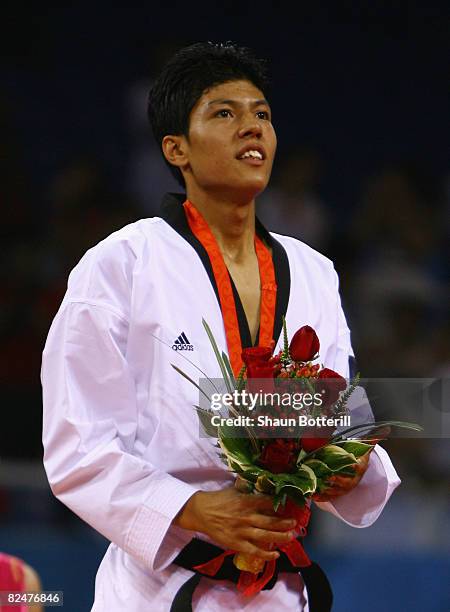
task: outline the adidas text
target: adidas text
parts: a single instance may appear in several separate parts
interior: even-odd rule
[[[178,338],[177,338],[172,346],[172,349],[178,351],[183,350],[188,351],[192,351],[194,350],[194,346],[190,343],[185,333],[183,331]]]

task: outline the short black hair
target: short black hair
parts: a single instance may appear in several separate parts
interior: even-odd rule
[[[265,60],[258,59],[249,48],[238,46],[231,42],[222,43],[202,42],[180,49],[166,65],[151,87],[149,95],[147,113],[157,145],[161,145],[163,137],[169,134],[188,136],[190,112],[206,90],[223,83],[243,79],[249,81],[264,93],[268,90],[268,81]],[[164,158],[172,173],[181,185],[185,186],[181,170],[168,162]]]

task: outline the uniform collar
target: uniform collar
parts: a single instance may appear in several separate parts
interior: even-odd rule
[[[163,197],[160,209],[160,216],[182,235],[188,233],[192,235],[183,210],[182,205],[186,200],[187,196],[181,193],[166,193]],[[268,246],[272,248],[274,240],[268,231],[256,216],[255,226],[255,230],[257,234]]]
[[[286,313],[288,306],[291,280],[288,257],[283,247],[267,230],[257,217],[255,223],[255,230],[258,236],[271,248],[277,286],[277,295],[274,326],[274,339],[277,341],[282,329],[282,318]],[[207,252],[191,231],[182,205],[186,199],[186,195],[178,193],[167,193],[163,198],[161,206],[160,217],[167,223],[184,239],[192,246],[201,260],[216,294],[216,297],[220,305],[218,291],[211,264]],[[252,346],[250,331],[243,306],[233,280],[230,276],[236,307],[241,338],[243,348]],[[259,331],[255,343],[258,344]]]

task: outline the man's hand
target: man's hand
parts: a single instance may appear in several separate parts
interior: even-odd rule
[[[268,550],[271,544],[277,545],[287,543],[295,537],[295,532],[291,531],[296,525],[295,519],[282,519],[275,515],[273,508],[273,500],[270,496],[240,493],[233,487],[215,492],[209,492],[199,491],[191,497],[174,520],[174,524],[185,529],[204,533],[224,549],[229,549],[250,554],[268,561],[278,558],[280,553]]]
[[[354,466],[355,472],[355,476],[341,476],[337,475],[329,477],[327,481],[329,486],[321,492],[323,493],[313,495],[313,501],[326,502],[331,501],[353,490],[357,485],[366,471],[369,463],[370,455],[371,451],[361,457]]]

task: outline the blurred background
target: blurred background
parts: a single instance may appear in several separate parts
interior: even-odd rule
[[[153,76],[177,48],[200,40],[235,41],[270,59],[272,88],[269,94],[280,146],[270,186],[258,200],[259,216],[269,229],[298,237],[334,260],[341,282],[341,291],[360,370],[365,377],[448,377],[450,369],[450,328],[448,314],[448,240],[450,201],[450,177],[448,151],[448,66],[449,10],[443,2],[364,3],[301,3],[294,12],[284,4],[261,1],[256,5],[232,0],[214,8],[210,3],[88,3],[83,1],[49,6],[16,2],[3,5],[0,70],[0,236],[0,371],[2,398],[0,433],[0,551],[21,556],[38,570],[45,590],[65,590],[65,610],[77,612],[91,609],[96,568],[108,543],[53,499],[42,467],[40,357],[48,329],[64,293],[68,274],[85,250],[115,230],[142,217],[157,215],[162,194],[178,189],[162,161],[146,121],[146,95]],[[323,513],[315,513],[308,544],[311,554],[325,566],[336,590],[335,611],[450,611],[450,440],[395,440],[385,443],[403,481],[379,521],[368,530],[354,530]]]

